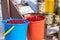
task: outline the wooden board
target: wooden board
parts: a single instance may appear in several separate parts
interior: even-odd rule
[[[1,0],[2,11],[2,15],[3,19],[10,18],[10,14],[9,5],[9,0]]]
[[[23,18],[21,14],[18,10],[16,6],[13,4],[12,0],[1,0],[2,11],[2,15],[3,19],[6,19],[11,17],[15,18],[19,18],[19,17]]]
[[[12,0],[10,0],[10,16],[13,18],[23,18],[21,14],[17,8],[13,3]]]

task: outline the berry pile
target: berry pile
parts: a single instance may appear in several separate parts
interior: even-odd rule
[[[27,18],[27,20],[32,21],[39,21],[44,19],[44,17],[40,16],[33,16],[29,18]]]
[[[21,24],[26,23],[22,20],[10,20],[8,21],[7,22],[7,23],[12,24]]]

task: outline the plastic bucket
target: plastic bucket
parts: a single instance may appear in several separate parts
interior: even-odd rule
[[[14,27],[14,28],[7,36],[6,34],[5,40],[26,40],[27,31],[28,25],[29,24],[28,20],[22,20],[26,23],[20,24],[10,24],[6,22],[9,20],[3,20],[5,31],[5,32],[9,30],[13,25]]]
[[[44,37],[44,28],[45,24],[44,26],[45,22],[45,17],[43,16],[37,15],[33,15],[31,16],[26,16],[25,19],[29,20],[35,19],[34,20],[32,21],[30,21],[28,28],[28,40],[42,40]],[[37,20],[32,17],[36,16],[38,16],[36,17],[41,16],[38,18],[42,18],[40,19],[42,20],[34,21],[35,20]],[[29,18],[30,18],[31,19],[29,19]]]

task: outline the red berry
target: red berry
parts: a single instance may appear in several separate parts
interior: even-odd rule
[[[20,20],[11,20],[6,23],[15,24],[21,24],[26,23],[24,21]]]
[[[32,16],[31,18],[27,18],[27,20],[32,21],[39,21],[45,18],[41,16]]]

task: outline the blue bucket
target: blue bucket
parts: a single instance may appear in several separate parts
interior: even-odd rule
[[[3,23],[8,21],[11,20],[21,20],[21,18],[7,18],[9,19],[5,19],[2,21]]]
[[[14,28],[9,34],[5,36],[5,40],[26,40],[27,32],[29,21],[27,20],[22,20],[26,22],[23,24],[8,24],[7,21],[9,20],[3,20],[5,31],[5,32],[9,30],[13,25],[14,27]],[[19,20],[19,19],[18,18],[18,20]],[[21,19],[20,18],[20,20],[21,20]]]

